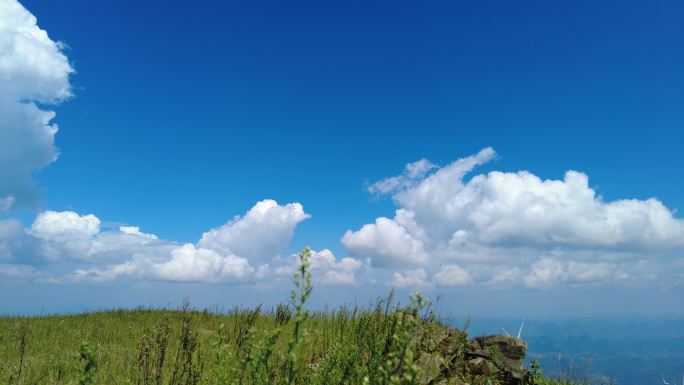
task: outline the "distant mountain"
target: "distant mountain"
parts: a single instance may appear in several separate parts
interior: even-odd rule
[[[578,379],[588,379],[598,384],[639,385],[663,385],[663,376],[670,385],[684,385],[684,317],[597,317],[589,318],[546,320],[526,320],[522,332],[522,337],[529,345],[528,361],[534,359],[540,361],[545,372],[551,376]],[[514,336],[518,333],[522,320],[510,318],[473,318],[468,330],[470,335],[501,334],[505,331]],[[462,327],[465,317],[450,322],[457,327]]]

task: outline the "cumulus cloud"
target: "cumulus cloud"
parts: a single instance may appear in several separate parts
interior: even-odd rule
[[[354,231],[347,231],[341,240],[353,256],[370,259],[374,266],[401,268],[408,264],[436,272],[434,279],[437,284],[448,282],[446,271],[437,269],[438,265],[448,265],[457,262],[469,271],[476,271],[481,283],[498,283],[518,281],[530,286],[539,286],[547,282],[565,283],[596,282],[624,279],[630,269],[622,265],[649,258],[665,258],[672,253],[681,253],[684,249],[684,220],[676,218],[672,211],[655,198],[643,200],[629,199],[606,201],[590,187],[587,174],[568,170],[562,179],[544,180],[528,171],[508,172],[494,171],[464,179],[477,166],[490,161],[497,156],[492,148],[485,148],[476,154],[456,161],[442,168],[416,166],[421,172],[411,173],[412,163],[402,175],[382,180],[368,188],[373,193],[389,194],[398,207],[392,219],[383,217]],[[464,274],[455,274],[452,283],[470,282]],[[432,164],[422,159],[419,164]]]
[[[179,281],[198,281],[213,282],[231,280],[242,280],[253,275],[255,270],[249,263],[247,259],[231,255],[223,255],[214,250],[202,248],[198,248],[191,244],[186,244],[171,251],[171,259],[161,263],[152,265],[152,274],[156,277],[164,280]]]
[[[60,241],[67,241],[74,238],[89,238],[100,231],[100,220],[92,214],[84,215],[80,215],[71,211],[55,212],[57,211],[44,211],[36,217],[31,227],[31,234],[42,239]]]
[[[319,251],[312,251],[310,262],[310,267],[313,278],[315,282],[326,285],[355,285],[358,283],[357,278],[357,274],[362,267],[364,263],[353,258],[346,257],[339,259],[328,249],[324,249]],[[278,276],[288,278],[292,277],[299,265],[299,260],[298,255],[294,254],[289,257],[288,261],[277,268],[275,272]]]
[[[14,206],[34,204],[38,196],[35,189],[32,174],[48,165],[57,158],[58,152],[54,144],[54,138],[58,128],[56,124],[51,123],[56,114],[52,111],[43,109],[45,105],[55,104],[65,100],[71,96],[69,77],[73,70],[62,50],[61,44],[51,40],[46,32],[38,27],[36,18],[15,0],[1,0],[0,5],[0,182],[0,213],[8,211]]]
[[[121,226],[116,229],[102,229],[101,220],[92,214],[83,215],[70,211],[46,211],[39,214],[29,229],[24,229],[17,220],[0,220],[0,261],[16,268],[0,270],[0,274],[18,276],[18,272],[34,274],[44,282],[106,282],[125,277],[172,281],[215,282],[242,282],[265,278],[270,270],[268,262],[281,260],[282,253],[286,251],[297,224],[308,217],[300,203],[281,205],[272,200],[264,200],[255,204],[243,217],[237,216],[223,226],[205,233],[197,244],[183,244],[159,239],[156,235],[143,232],[136,226]],[[311,268],[323,277],[327,283],[355,284],[355,273],[361,264],[350,257],[338,261],[328,249],[314,254]],[[59,263],[79,266],[65,276],[45,275]],[[260,243],[254,247],[248,243]]]
[[[469,273],[463,268],[457,265],[444,265],[439,268],[438,272],[434,276],[434,280],[437,285],[445,287],[464,286],[472,284],[472,279]]]
[[[58,212],[52,211],[46,211],[39,214],[34,221],[29,232],[30,235],[41,240],[40,244],[42,249],[42,253],[45,258],[54,260],[66,255],[76,258],[88,258],[97,251],[97,243],[93,241],[93,236],[100,231],[100,220],[92,214],[84,215],[83,216],[71,211]]]
[[[428,275],[424,268],[417,268],[419,269],[407,270],[400,272],[394,272],[392,281],[388,284],[393,287],[400,288],[406,288],[417,289],[429,287],[430,285],[427,279]]]
[[[345,257],[338,261],[334,254],[329,249],[325,249],[313,253],[311,260],[311,268],[314,275],[319,278],[318,281],[325,284],[346,285],[353,285],[357,283],[356,278],[356,273],[363,266],[361,262],[353,258]]]
[[[414,238],[408,230],[395,221],[388,218],[381,217],[376,219],[375,223],[365,225],[357,232],[347,231],[343,237],[342,242],[352,254],[370,258],[374,266],[384,266],[393,264],[408,265],[420,265],[427,262],[427,255],[423,247],[422,242]]]
[[[253,261],[264,261],[283,251],[291,241],[296,226],[302,221],[311,217],[305,213],[301,203],[291,203],[284,205],[279,205],[275,200],[264,200],[259,202],[242,217],[237,216],[229,222],[217,228],[204,233],[198,244],[199,247],[215,250],[227,255],[232,254],[241,256]],[[263,234],[270,235],[264,238]]]

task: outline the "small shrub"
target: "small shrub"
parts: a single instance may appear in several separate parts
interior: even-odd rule
[[[97,356],[97,348],[93,349],[86,343],[82,342],[79,348],[79,353],[77,357],[79,373],[78,380],[78,385],[90,385],[94,384],[95,374],[98,364],[96,354]]]

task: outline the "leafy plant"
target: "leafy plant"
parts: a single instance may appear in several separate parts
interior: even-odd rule
[[[300,264],[298,269],[294,276],[295,287],[291,293],[291,299],[294,309],[294,327],[292,337],[288,344],[287,357],[288,357],[287,368],[287,373],[285,379],[285,384],[289,385],[293,383],[295,378],[298,349],[302,343],[305,332],[303,325],[308,317],[308,313],[304,306],[312,291],[312,277],[309,269],[310,265],[311,249],[307,247],[303,251],[298,254]]]
[[[97,356],[98,348],[92,349],[86,342],[82,342],[79,348],[79,352],[76,358],[77,358],[79,371],[78,380],[78,385],[90,385],[94,384],[95,374],[98,365]]]

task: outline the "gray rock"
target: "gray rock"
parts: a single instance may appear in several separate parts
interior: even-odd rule
[[[495,379],[497,384],[506,385],[523,385],[528,371],[521,368],[527,349],[527,344],[523,341],[509,336],[495,335],[479,337],[471,340],[467,340],[467,334],[460,330],[446,327],[441,329],[426,331],[416,336],[421,342],[421,350],[418,354],[419,369],[419,379],[421,384],[443,385],[466,384],[481,381],[475,379]]]
[[[420,355],[419,362],[419,368],[418,377],[421,384],[429,384],[441,376],[445,362],[444,358],[438,353],[432,353],[424,352]]]
[[[512,369],[520,369],[524,360],[527,349],[527,344],[523,341],[514,337],[499,335],[490,335],[473,339],[477,346],[471,353],[478,356],[488,357],[492,359],[499,368]]]

